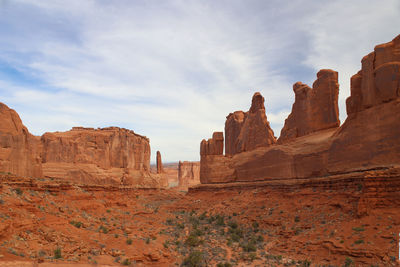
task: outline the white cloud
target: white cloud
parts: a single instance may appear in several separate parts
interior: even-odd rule
[[[19,0],[8,4],[0,16],[0,34],[6,37],[0,47],[0,63],[41,82],[19,84],[18,76],[0,83],[0,98],[19,112],[24,122],[33,133],[40,134],[46,131],[65,130],[78,125],[97,127],[113,125],[129,128],[150,138],[153,151],[161,150],[164,161],[195,160],[199,158],[199,144],[201,139],[210,137],[213,131],[223,131],[226,115],[236,110],[248,110],[253,92],[260,91],[266,99],[267,116],[277,136],[293,103],[292,84],[299,80],[311,84],[318,68],[333,68],[341,73],[341,103],[348,93],[342,84],[349,83],[349,77],[357,71],[361,57],[372,49],[372,45],[394,37],[394,28],[387,25],[399,25],[394,1],[385,1],[386,7],[379,7],[382,1],[372,1],[367,5],[333,0],[329,3],[293,1],[285,6],[279,1],[151,1],[47,1]],[[341,105],[341,115],[345,111]]]

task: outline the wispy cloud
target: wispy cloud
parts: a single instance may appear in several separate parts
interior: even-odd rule
[[[226,115],[235,110],[248,110],[253,92],[259,91],[265,96],[267,115],[277,136],[293,103],[292,84],[297,81],[312,83],[319,68],[333,68],[341,73],[341,107],[348,92],[348,85],[343,91],[343,83],[348,83],[348,77],[356,72],[362,55],[371,50],[373,45],[390,39],[396,35],[394,28],[387,25],[399,25],[397,1],[371,1],[368,6],[361,3],[350,4],[342,1],[332,1],[328,4],[322,4],[318,1],[291,1],[289,5],[278,1],[124,1],[50,1],[16,0],[1,2],[0,11],[0,99],[19,112],[24,122],[33,133],[40,134],[46,131],[65,130],[77,125],[100,127],[112,125],[129,128],[150,138],[153,151],[159,150],[163,153],[164,161],[195,160],[199,158],[199,142],[216,131],[222,131]],[[6,68],[13,70],[13,75],[1,71]]]

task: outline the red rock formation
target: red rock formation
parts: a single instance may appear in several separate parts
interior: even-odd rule
[[[249,151],[259,147],[269,146],[270,145],[276,143],[276,139],[267,119],[264,104],[264,97],[258,92],[253,95],[252,104],[249,111],[245,113],[241,111],[237,111],[228,115],[225,125],[225,132],[226,140],[225,147],[226,155],[233,155],[240,152]]]
[[[161,155],[160,151],[157,151],[156,160],[157,173],[160,174],[163,172],[163,168],[162,163]]]
[[[298,82],[293,85],[293,90],[295,93],[295,103],[293,104],[292,111],[286,120],[279,139],[280,144],[281,142],[309,134],[314,132],[331,128],[339,127],[340,123],[339,119],[338,102],[339,87],[338,80],[338,73],[332,70],[320,70],[317,74],[317,79],[314,83],[312,89],[306,85]]]
[[[245,118],[247,114],[242,111],[237,111],[233,113],[231,113],[226,117],[225,128],[225,154],[228,155],[233,155],[240,152],[237,147],[237,141],[241,131]]]
[[[360,71],[351,78],[351,95],[346,102],[348,115],[391,101],[399,97],[400,93],[400,35],[388,43],[379,45],[375,47],[374,51],[362,59],[362,67]]]
[[[42,158],[43,170],[44,175],[50,177],[69,179],[78,182],[87,183],[92,182],[101,183],[126,184],[133,185],[146,183],[145,178],[149,177],[150,161],[150,147],[148,138],[139,135],[130,130],[113,127],[98,129],[78,127],[74,127],[72,130],[65,132],[45,133],[41,139],[43,146],[43,154]]]
[[[214,132],[212,138],[207,141],[203,139],[201,143],[200,152],[201,155],[222,155],[223,153],[223,148],[224,142],[223,133],[221,132]]]
[[[178,174],[178,180],[179,182],[178,187],[187,191],[188,187],[200,184],[200,162],[193,162],[185,161],[183,162],[179,161]]]
[[[4,104],[0,103],[0,172],[9,172],[19,176],[32,177],[42,177],[42,171],[40,161],[39,140],[29,133],[26,127],[22,123],[21,119],[15,111],[9,108]]]
[[[322,105],[330,105],[329,109],[317,108],[325,115],[315,114],[317,123],[313,124],[308,120],[305,124],[299,119],[308,117],[296,114],[303,109],[297,107],[297,103],[310,103],[298,100],[296,92],[296,101],[291,116],[286,122],[283,139],[295,138],[290,142],[284,142],[266,147],[262,146],[250,151],[238,153],[233,156],[214,155],[210,156],[201,154],[201,183],[241,182],[277,179],[309,178],[363,171],[370,169],[389,168],[400,164],[400,121],[397,114],[400,114],[400,91],[399,49],[400,35],[390,43],[377,46],[374,52],[362,60],[362,70],[351,79],[352,88],[351,95],[347,102],[348,117],[341,127],[335,129],[337,114],[334,107],[336,99],[336,73],[331,71],[324,71],[319,73],[317,81],[314,85],[315,95],[328,84],[331,92],[335,99],[324,96],[328,101],[318,101]],[[308,95],[311,89],[298,83],[294,88]],[[333,126],[325,130],[320,125]],[[290,129],[296,129],[296,134],[290,134]],[[302,136],[297,138],[300,128]]]

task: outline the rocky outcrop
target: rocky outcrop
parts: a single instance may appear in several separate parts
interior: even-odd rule
[[[0,103],[0,172],[9,173],[22,177],[46,177],[62,179],[76,183],[106,185],[124,185],[155,188],[166,187],[167,183],[161,180],[158,176],[150,174],[150,148],[149,139],[139,135],[130,130],[115,127],[111,127],[99,129],[78,127],[66,132],[45,133],[42,137],[36,137],[30,134],[15,111]]]
[[[258,92],[253,95],[252,104],[249,111],[245,113],[242,111],[237,111],[228,115],[225,125],[225,150],[226,155],[233,155],[241,152],[253,150],[258,147],[264,147],[276,143],[276,139],[267,119],[264,103],[264,97]]]
[[[11,109],[4,104],[0,102],[0,171],[26,177],[42,177],[42,171],[39,147],[40,141],[29,133],[28,129],[24,126],[18,114],[12,109]]]
[[[145,178],[149,176],[150,162],[150,147],[148,138],[139,135],[130,130],[114,127],[98,129],[78,127],[74,127],[72,130],[65,132],[45,133],[41,138],[43,148],[42,157],[43,172],[44,176],[58,178],[70,179],[76,182],[88,183],[89,182],[119,184],[129,185],[146,183]]]
[[[389,168],[399,165],[400,151],[400,121],[397,116],[400,112],[400,91],[399,49],[400,35],[390,43],[377,46],[374,53],[369,55],[362,60],[362,70],[352,78],[351,84],[352,88],[350,97],[347,101],[348,116],[345,122],[341,127],[337,127],[339,122],[337,118],[337,73],[329,70],[320,71],[312,89],[302,84],[295,84],[296,101],[291,114],[287,120],[279,144],[263,145],[252,150],[230,155],[201,155],[201,166],[200,179],[202,183],[217,183],[261,181],[279,179],[300,179],[321,177],[356,172],[363,172],[370,169]],[[240,126],[239,118],[236,127],[245,127],[244,123]],[[232,118],[228,125],[235,125]],[[312,107],[317,103],[319,107]],[[299,92],[304,99],[300,97]]]
[[[189,187],[200,184],[200,162],[179,161],[178,172],[178,182],[179,182],[178,186],[180,189],[187,190]]]
[[[156,157],[156,161],[157,173],[160,174],[163,172],[163,168],[162,163],[161,155],[160,151],[157,151]]]
[[[362,67],[360,71],[351,78],[351,95],[346,102],[347,111],[348,115],[354,114],[369,108],[394,100],[400,96],[400,35],[388,43],[376,46],[373,52],[369,54],[362,59]]]
[[[317,79],[314,83],[312,88],[300,82],[295,83],[293,86],[293,90],[295,94],[295,103],[293,104],[292,111],[286,120],[279,139],[279,143],[325,129],[339,127],[340,123],[339,119],[338,100],[339,89],[338,78],[338,73],[332,70],[325,69],[319,71],[317,74]]]
[[[223,133],[221,132],[214,132],[212,138],[207,140],[207,142],[204,138],[201,143],[200,152],[201,155],[222,155],[223,153],[224,140]]]

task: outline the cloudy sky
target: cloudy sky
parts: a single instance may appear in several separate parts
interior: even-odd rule
[[[223,131],[226,115],[236,110],[248,110],[254,92],[259,91],[265,96],[267,116],[277,137],[281,128],[294,100],[292,84],[299,81],[312,85],[320,68],[332,68],[340,73],[340,115],[342,122],[346,118],[344,102],[349,93],[349,77],[360,69],[360,60],[378,44],[390,41],[400,33],[400,0],[333,0],[329,1],[233,0],[96,0],[0,0],[0,100],[18,112],[24,123],[34,135],[40,135],[47,131],[65,131],[74,126],[98,127],[117,126],[131,129],[150,138],[153,162],[157,150],[161,150],[164,161],[199,160],[199,144],[201,139],[210,137],[213,131]]]

